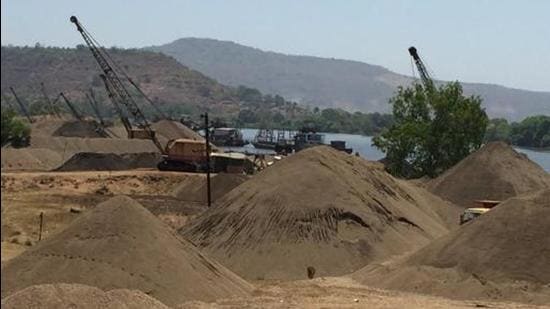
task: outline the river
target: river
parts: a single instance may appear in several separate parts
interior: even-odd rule
[[[346,146],[353,149],[354,152],[358,152],[361,156],[370,160],[378,160],[384,157],[385,154],[372,145],[372,137],[359,135],[332,133],[325,133],[325,143],[330,144],[330,141],[335,140],[341,140],[346,141]],[[550,151],[536,151],[531,149],[527,149],[514,147],[516,151],[526,154],[530,159],[539,165],[548,172],[550,172]],[[242,129],[243,137],[246,141],[252,141],[257,132],[257,129]],[[241,150],[245,149],[250,152],[265,153],[270,153],[270,151],[260,150],[254,149],[253,145],[248,145],[242,148],[229,148],[233,150]]]

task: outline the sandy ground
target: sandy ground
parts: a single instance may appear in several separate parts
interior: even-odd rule
[[[468,301],[457,301],[444,298],[372,288],[355,282],[351,279],[343,277],[327,277],[308,280],[281,282],[266,282],[258,281],[254,283],[257,288],[252,297],[220,300],[214,303],[188,302],[175,307],[180,309],[187,308],[474,308],[478,307],[485,308],[544,308],[523,304],[504,302]]]
[[[2,173],[2,238],[1,249],[2,263],[16,256],[37,242],[38,234],[39,212],[45,212],[44,238],[49,237],[65,227],[88,207],[92,207],[116,194],[127,194],[136,199],[161,219],[175,228],[184,224],[190,217],[198,214],[204,210],[204,206],[180,201],[171,195],[172,190],[183,181],[189,181],[189,177],[197,177],[200,182],[204,176],[198,175],[147,170],[103,172],[26,172]],[[358,283],[347,277],[327,277],[310,280],[290,281],[258,281],[252,282],[256,288],[252,297],[225,299],[218,300],[214,303],[192,302],[183,303],[175,308],[473,308],[477,307],[494,308],[537,308],[534,306],[509,302],[465,301],[450,300],[446,298],[372,288]]]
[[[195,179],[199,181],[205,180],[203,175],[172,172],[162,172],[154,170],[133,170],[132,171],[96,172],[3,172],[1,178],[2,224],[1,228],[2,246],[2,264],[38,241],[40,221],[40,213],[44,212],[44,220],[42,238],[47,238],[65,227],[83,211],[104,201],[116,194],[123,194],[128,195],[137,200],[164,221],[174,228],[179,228],[190,218],[201,212],[205,206],[200,203],[187,202],[170,194],[181,182]]]

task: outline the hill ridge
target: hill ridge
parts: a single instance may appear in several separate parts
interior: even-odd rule
[[[204,73],[229,86],[243,85],[256,88],[265,93],[278,94],[288,99],[321,107],[338,107],[346,109],[373,112],[389,112],[387,101],[392,95],[398,85],[408,85],[414,78],[396,73],[384,67],[355,60],[328,58],[315,56],[287,54],[273,51],[266,51],[231,41],[199,38],[182,38],[167,44],[147,47],[146,49],[164,53],[193,68]],[[464,83],[465,94],[478,94],[484,98],[486,108],[490,116],[518,120],[532,114],[550,114],[550,92],[525,90],[488,83]],[[315,62],[316,67],[311,67],[311,62]]]

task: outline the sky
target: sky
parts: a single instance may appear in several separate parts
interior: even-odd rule
[[[128,0],[109,1],[105,0],[80,1],[76,0],[1,0],[1,45],[36,45],[73,47],[84,42],[68,18],[74,14],[103,46],[140,47],[163,44],[185,37],[199,37],[233,41],[245,45],[276,52],[354,60],[380,65],[398,73],[412,75],[413,70],[407,50],[408,46],[416,46],[435,79],[489,83],[530,90],[550,91],[550,0],[350,0],[346,1],[328,0],[225,0],[164,0],[160,1]]]

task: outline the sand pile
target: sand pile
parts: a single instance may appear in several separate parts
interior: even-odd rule
[[[140,291],[126,290],[113,290],[106,292],[94,287],[77,284],[47,284],[28,287],[6,298],[2,299],[2,308],[11,308],[15,309],[24,308],[38,308],[49,309],[68,308],[91,309],[101,308],[108,309],[140,309],[144,308],[159,309],[169,309],[166,305]]]
[[[205,202],[207,198],[207,188],[206,179],[199,181],[189,178],[175,188],[172,194],[175,197],[182,200],[196,202]],[[214,202],[230,191],[244,182],[249,179],[249,176],[240,174],[219,173],[211,178],[211,197]]]
[[[38,136],[53,136],[55,132],[67,122],[67,119],[54,118],[51,116],[47,117],[38,117],[34,118],[35,122],[31,124],[31,137]]]
[[[222,197],[217,204],[184,227],[180,232],[217,259],[224,265],[247,279],[287,279],[306,278],[308,266],[315,268],[315,276],[340,275],[354,271],[375,260],[417,248],[448,231],[448,225],[442,217],[448,217],[455,222],[458,217],[458,209],[422,189],[393,178],[383,170],[383,166],[338,151],[326,146],[319,146],[298,153],[261,172],[251,181],[245,182]]]
[[[74,155],[61,165],[54,170],[57,171],[92,171],[125,170],[141,168],[156,168],[157,163],[161,161],[161,157],[159,153],[130,153],[124,154],[102,153],[95,153],[81,152]]]
[[[6,263],[2,270],[2,295],[6,296],[28,286],[49,283],[74,283],[90,285],[104,290],[121,289],[137,289],[171,306],[190,300],[202,300],[209,301],[219,298],[248,295],[251,289],[249,284],[217,263],[204,256],[191,244],[181,238],[137,202],[125,196],[117,196],[84,213],[60,233],[47,239]]]
[[[3,171],[14,170],[25,170],[48,171],[60,165],[63,161],[62,156],[53,150],[40,148],[1,148],[1,168]]]
[[[517,152],[507,144],[500,142],[494,142],[486,145],[466,158],[437,178],[429,182],[428,190],[456,204],[466,207],[473,207],[473,200],[484,199],[503,200],[526,192],[550,188],[550,175],[535,163],[529,160],[526,155]]]
[[[43,148],[50,149],[59,153],[66,159],[70,158],[73,154],[80,152],[109,153],[115,153],[120,154],[125,153],[158,152],[158,150],[155,146],[152,141],[143,139],[122,139],[100,138],[87,138],[65,137],[53,137],[39,136],[31,139],[31,148]]]
[[[179,122],[170,120],[161,120],[156,122],[151,125],[156,132],[158,139],[164,139],[164,145],[168,140],[180,138],[184,138],[198,140],[205,140],[201,135]]]
[[[51,136],[73,137],[90,138],[100,138],[104,137],[97,131],[99,125],[93,121],[83,121],[73,120],[71,121],[66,121],[53,132]]]
[[[388,288],[437,294],[455,298],[493,298],[545,303],[550,303],[550,188],[506,200],[491,211],[435,241],[404,260],[388,267],[378,266],[370,266],[354,274],[354,278],[366,283]]]

